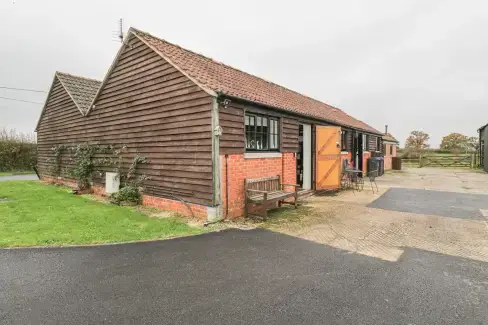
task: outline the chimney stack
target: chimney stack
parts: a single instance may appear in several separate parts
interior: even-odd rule
[[[388,125],[385,125],[385,135],[388,134]]]

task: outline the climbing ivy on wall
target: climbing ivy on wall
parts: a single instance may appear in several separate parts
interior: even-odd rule
[[[53,155],[54,156],[47,159],[47,163],[50,164],[50,173],[54,176],[61,176],[62,156],[63,152],[66,150],[66,146],[62,145],[58,145],[51,148]]]
[[[140,204],[142,200],[141,189],[142,191],[142,185],[146,179],[150,179],[145,175],[141,175],[136,178],[135,173],[137,169],[140,164],[147,164],[148,160],[144,157],[137,154],[133,159],[131,164],[126,175],[119,174],[123,181],[123,185],[121,189],[116,193],[112,193],[110,197],[110,201],[114,204],[119,205],[123,203],[134,204]]]
[[[104,145],[84,143],[70,146],[64,145],[59,145],[52,148],[53,156],[48,159],[53,176],[62,176],[62,156],[65,152],[70,153],[70,164],[65,167],[64,174],[70,175],[76,179],[78,188],[76,192],[81,193],[85,192],[90,189],[93,180],[93,176],[103,177],[104,173],[100,168],[107,167],[115,170],[119,177],[122,185],[120,191],[111,195],[110,201],[115,204],[120,204],[124,203],[137,204],[141,203],[143,184],[145,180],[150,179],[145,175],[140,175],[136,178],[136,170],[140,164],[147,164],[148,160],[144,157],[137,154],[132,160],[131,164],[125,173],[123,166],[123,155],[127,149],[125,145],[121,146],[117,148],[113,145]]]

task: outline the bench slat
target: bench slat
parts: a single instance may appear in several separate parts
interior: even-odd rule
[[[275,201],[284,199],[289,197],[293,197],[295,193],[291,192],[287,192],[280,191],[276,192],[272,192],[268,193],[267,200],[268,201]],[[255,194],[248,196],[248,200],[254,202],[259,202],[263,201],[264,197],[264,195],[260,193],[259,194]]]
[[[298,199],[297,185],[294,192],[287,192],[283,190],[283,187],[280,181],[280,174],[275,176],[253,179],[245,179],[244,183],[246,200],[245,201],[245,215],[248,216],[249,208],[249,204],[254,204],[260,206],[259,210],[262,212],[258,215],[262,215],[265,221],[267,217],[267,210],[271,207],[270,203],[279,202],[279,206],[280,206],[286,198],[295,197],[294,201],[295,209],[297,206],[297,197]],[[290,187],[295,185],[286,185]],[[266,195],[266,201],[264,198]]]

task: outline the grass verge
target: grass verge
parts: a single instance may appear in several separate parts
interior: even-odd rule
[[[0,172],[0,176],[4,176],[21,175],[34,174],[36,173],[32,170],[33,171],[16,171],[4,172]]]
[[[173,217],[161,219],[151,218],[133,208],[110,205],[102,202],[98,202],[86,197],[72,195],[68,189],[32,181],[7,181],[0,183],[0,247],[43,246],[57,246],[83,244],[108,243],[157,239],[203,233],[203,229],[199,227],[191,227],[177,218]]]

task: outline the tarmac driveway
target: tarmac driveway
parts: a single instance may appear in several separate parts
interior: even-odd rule
[[[6,181],[17,180],[21,181],[30,180],[37,180],[39,179],[36,174],[28,174],[24,175],[14,175],[4,176],[0,176],[0,181]]]
[[[444,216],[448,217],[457,218],[481,220],[485,220],[484,211],[488,211],[488,195],[467,193],[460,193],[419,189],[399,188],[390,188],[387,192],[369,205],[369,207],[383,209],[393,211],[407,212],[419,214]]]
[[[259,230],[230,230],[192,237],[147,243],[71,248],[0,250],[0,324],[271,324],[464,324],[488,324],[488,265],[483,262],[407,248],[399,261],[391,262],[357,254],[279,233]]]

